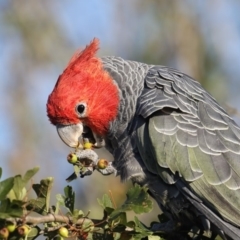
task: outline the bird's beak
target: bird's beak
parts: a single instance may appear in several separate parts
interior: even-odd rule
[[[70,147],[74,148],[79,146],[79,140],[78,140],[81,135],[82,135],[83,131],[83,125],[80,123],[73,125],[58,125],[56,126],[59,136],[64,143]]]

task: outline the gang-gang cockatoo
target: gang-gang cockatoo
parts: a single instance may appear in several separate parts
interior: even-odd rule
[[[75,147],[79,145],[79,139],[84,133],[86,128],[91,130],[97,147],[105,146],[112,154],[114,158],[112,166],[123,181],[128,180],[148,187],[150,193],[164,212],[173,222],[185,224],[195,224],[207,231],[214,230],[222,233],[223,238],[240,239],[240,128],[207,91],[203,89],[199,83],[185,74],[174,69],[159,65],[150,65],[138,62],[125,60],[120,57],[109,56],[105,57],[97,57],[96,53],[99,47],[99,41],[95,38],[84,50],[75,54],[66,68],[60,76],[47,102],[47,114],[52,124],[56,126],[59,136],[69,147]]]

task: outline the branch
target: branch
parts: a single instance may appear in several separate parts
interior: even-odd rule
[[[57,214],[49,214],[45,216],[32,217],[34,216],[26,216],[24,219],[20,218],[7,218],[6,221],[11,222],[23,222],[23,221],[28,224],[36,225],[42,223],[56,222],[69,224],[73,222],[73,218],[71,217],[61,215]],[[80,218],[74,223],[80,225],[87,221],[98,222],[102,220],[93,220],[86,218]]]

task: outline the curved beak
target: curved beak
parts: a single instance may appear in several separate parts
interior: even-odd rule
[[[74,148],[79,146],[79,140],[78,140],[81,135],[82,135],[83,131],[83,125],[80,123],[73,125],[58,125],[56,126],[59,136],[64,143],[70,147]]]

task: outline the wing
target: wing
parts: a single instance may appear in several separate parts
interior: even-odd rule
[[[138,113],[148,121],[148,125],[149,141],[147,145],[153,157],[149,158],[143,157],[148,170],[156,174],[159,174],[164,181],[171,184],[175,183],[174,176],[179,175],[190,188],[194,192],[200,197],[209,208],[219,213],[222,217],[240,227],[240,129],[236,124],[211,96],[202,88],[200,84],[188,76],[170,68],[159,66],[154,66],[148,73],[145,79],[145,87],[138,103]]]

